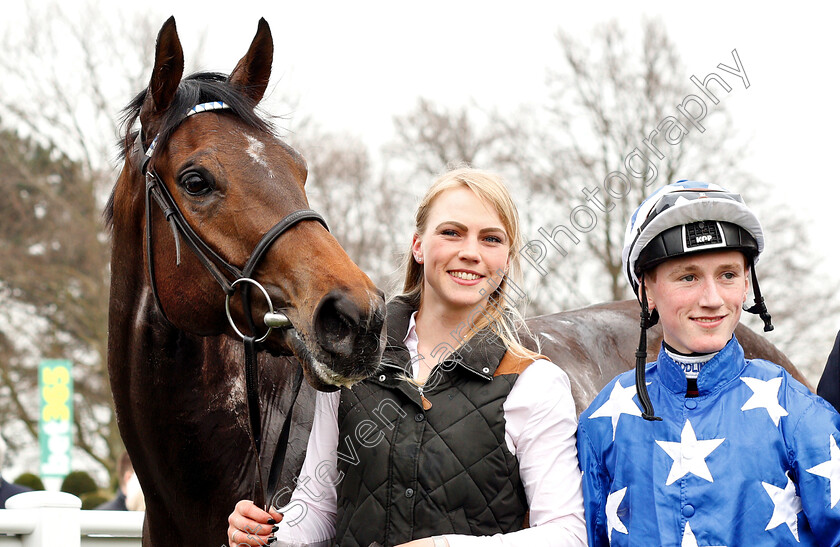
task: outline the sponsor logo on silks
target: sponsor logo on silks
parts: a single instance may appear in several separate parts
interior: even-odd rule
[[[699,375],[700,371],[705,363],[679,363],[683,370],[687,378],[692,378],[696,379]]]

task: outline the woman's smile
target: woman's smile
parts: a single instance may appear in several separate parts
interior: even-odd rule
[[[508,235],[502,227],[503,223],[494,207],[480,198],[470,188],[460,187],[446,190],[440,193],[431,204],[427,226],[423,233],[415,236],[412,248],[415,258],[423,265],[424,281],[422,296],[423,307],[432,306],[440,313],[446,309],[449,313],[468,314],[475,306],[483,305],[487,298],[501,283],[508,263],[510,247]]]
[[[458,282],[471,285],[480,280],[485,277],[473,272],[462,270],[452,270],[448,273]]]

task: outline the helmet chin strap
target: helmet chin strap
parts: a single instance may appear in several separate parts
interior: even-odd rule
[[[764,332],[769,332],[775,329],[771,322],[771,316],[768,311],[758,283],[757,275],[755,269],[754,258],[750,262],[750,268],[754,294],[754,306],[748,307],[744,303],[743,310],[749,313],[757,314],[764,321]]]
[[[661,417],[655,416],[653,406],[646,388],[645,375],[645,371],[647,352],[647,340],[646,333],[647,329],[655,325],[658,319],[658,313],[655,309],[652,315],[649,310],[646,295],[644,273],[640,276],[641,296],[640,301],[641,305],[640,338],[639,346],[636,353],[635,380],[636,388],[639,399],[642,406],[642,416],[645,420],[654,421],[661,421]]]
[[[654,410],[648,394],[645,379],[645,369],[647,353],[647,340],[646,331],[658,322],[658,310],[649,311],[645,283],[645,276],[643,272],[639,279],[641,291],[640,298],[641,309],[640,318],[640,337],[639,346],[636,353],[635,380],[637,393],[642,407],[642,418],[651,421],[661,421],[661,417],[655,416]],[[754,262],[751,259],[750,268],[755,297],[753,306],[747,308],[745,303],[743,309],[748,312],[759,315],[764,323],[764,332],[772,331],[774,327],[771,322],[771,316],[768,311],[758,283]]]

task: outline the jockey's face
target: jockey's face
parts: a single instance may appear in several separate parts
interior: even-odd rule
[[[680,352],[691,353],[706,353],[718,351],[729,341],[739,321],[743,304],[746,300],[748,285],[745,256],[737,250],[691,254],[665,261],[645,276],[647,295],[649,308],[658,310],[665,342]]]

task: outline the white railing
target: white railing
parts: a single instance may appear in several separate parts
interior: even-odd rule
[[[131,511],[81,511],[81,499],[70,494],[61,492],[35,491],[16,495],[7,500],[5,510],[0,510],[0,547],[140,547],[144,513]]]

